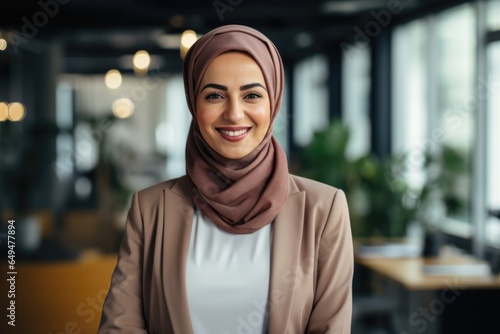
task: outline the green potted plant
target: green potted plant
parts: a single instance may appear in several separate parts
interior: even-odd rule
[[[449,145],[442,145],[442,147],[434,152],[428,151],[425,155],[425,162],[426,180],[419,194],[416,215],[416,219],[421,225],[424,232],[424,240],[423,255],[428,257],[437,256],[443,241],[441,227],[441,223],[445,220],[447,216],[462,216],[465,214],[467,198],[463,191],[459,188],[464,184],[460,181],[467,178],[468,166],[466,155],[459,150]]]
[[[404,199],[411,192],[408,184],[402,179],[394,177],[402,167],[403,161],[402,157],[396,156],[383,160],[372,154],[366,154],[355,159],[349,158],[346,153],[350,135],[348,127],[339,120],[334,120],[327,129],[315,133],[312,142],[301,150],[297,174],[314,179],[341,189],[345,191],[349,205],[352,230],[354,238],[400,238],[405,236],[408,223],[412,220],[415,213],[414,208],[406,205]]]

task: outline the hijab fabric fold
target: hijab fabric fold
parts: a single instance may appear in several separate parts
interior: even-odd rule
[[[240,234],[251,233],[272,222],[286,202],[288,195],[288,167],[286,154],[273,136],[273,125],[281,105],[284,83],[284,72],[281,58],[274,44],[265,36],[257,30],[242,25],[227,25],[215,29],[204,35],[189,49],[184,60],[183,74],[187,103],[193,117],[188,136],[186,147],[186,171],[191,184],[189,189],[195,204],[202,213],[222,229],[228,232]],[[218,55],[229,51],[239,51],[248,53],[257,63],[262,71],[270,98],[271,120],[269,128],[262,142],[246,156],[240,159],[228,159],[218,153],[209,146],[202,136],[196,120],[196,101],[202,78],[208,66]]]

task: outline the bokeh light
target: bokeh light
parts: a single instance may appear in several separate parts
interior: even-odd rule
[[[23,120],[26,114],[26,112],[25,108],[23,104],[18,102],[14,102],[9,104],[8,109],[8,117],[11,121],[15,122]]]
[[[119,98],[113,102],[112,109],[114,115],[119,118],[126,118],[130,117],[133,113],[135,108],[134,104],[130,99],[126,98]]]
[[[105,76],[105,83],[108,88],[112,89],[116,89],[120,87],[122,83],[122,77],[121,73],[117,70],[113,69],[108,71]]]

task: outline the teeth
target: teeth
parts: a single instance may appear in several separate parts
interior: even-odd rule
[[[242,130],[234,131],[220,130],[220,132],[226,135],[231,136],[239,136],[247,132],[248,130],[249,129],[244,129]]]

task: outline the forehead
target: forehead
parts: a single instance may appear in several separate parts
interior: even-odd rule
[[[221,54],[214,58],[211,62],[207,67],[204,76],[216,74],[227,75],[232,73],[247,74],[245,75],[256,74],[263,76],[262,71],[260,67],[253,57],[248,54],[249,53],[238,51],[229,51]]]

